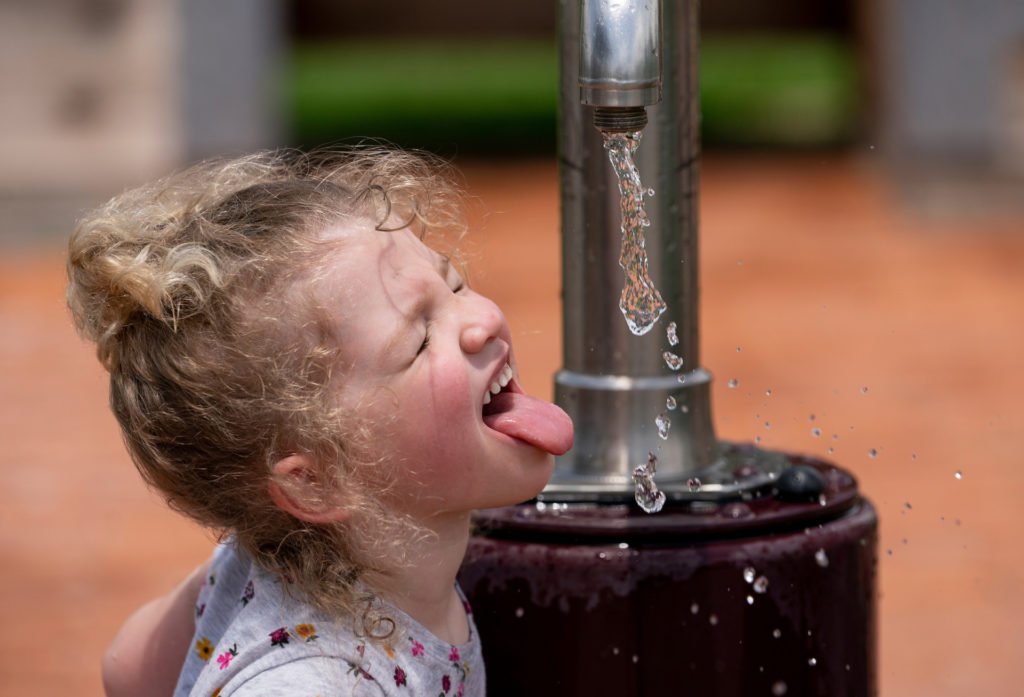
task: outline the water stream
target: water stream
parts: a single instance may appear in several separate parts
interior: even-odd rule
[[[622,243],[619,262],[625,277],[619,307],[631,332],[639,336],[648,333],[666,309],[666,305],[650,277],[649,273],[644,231],[650,224],[644,205],[644,196],[654,195],[653,189],[644,190],[633,157],[641,137],[640,131],[631,133],[604,133],[604,145],[617,178],[620,197]],[[657,456],[650,452],[647,464],[638,465],[633,472],[636,502],[646,513],[655,513],[661,510],[666,500],[665,494],[659,490],[654,480],[657,462]],[[655,421],[661,439],[667,439],[672,420],[666,413],[660,413]],[[663,351],[663,359],[670,370],[677,371],[683,367],[683,359],[670,351]],[[670,347],[678,344],[675,322],[667,327],[667,337]],[[665,406],[672,410],[675,406],[674,401],[670,396]]]
[[[604,145],[617,178],[620,197],[622,243],[619,263],[625,275],[625,282],[620,298],[619,306],[631,331],[636,335],[646,334],[666,309],[666,305],[649,276],[644,230],[650,223],[644,207],[644,196],[653,194],[653,190],[644,191],[633,158],[641,137],[640,131],[631,133],[604,133]]]

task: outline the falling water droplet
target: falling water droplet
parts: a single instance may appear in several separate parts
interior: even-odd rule
[[[776,628],[777,629],[774,629],[772,633],[773,637],[777,639],[782,637],[782,633],[780,629]]]
[[[635,468],[632,476],[635,487],[634,497],[639,507],[647,513],[656,513],[663,508],[666,498],[664,492],[660,491],[654,481],[657,459],[653,453],[649,453],[647,465],[640,465]]]
[[[666,364],[671,370],[676,371],[680,370],[684,363],[683,358],[669,351],[664,351],[662,355]]]
[[[518,619],[523,617],[525,613],[524,609],[520,607],[515,610],[515,615]]]
[[[742,350],[741,346],[737,346],[736,348],[736,352],[741,352]]]
[[[739,386],[739,380],[735,378],[731,378],[728,382],[727,384],[729,388],[734,389]]]
[[[811,429],[811,432],[812,436],[816,437],[816,438],[821,436],[821,429],[816,427]]]
[[[658,434],[661,439],[667,440],[671,424],[671,419],[666,414],[662,413],[656,417],[655,422],[658,430]]]
[[[818,549],[815,553],[815,560],[818,566],[824,568],[829,567],[829,560],[827,554],[824,549]]]
[[[886,550],[886,554],[889,556],[892,556],[893,554],[893,550],[890,548]]]
[[[677,324],[674,322],[670,322],[666,328],[666,335],[670,346],[676,346],[679,342],[677,334]]]
[[[716,614],[711,614],[709,617],[709,622],[712,626],[716,626],[718,623],[718,618]]]
[[[771,396],[773,391],[770,388],[765,390],[765,395],[770,397]]]
[[[771,690],[774,697],[781,697],[787,694],[788,689],[787,684],[783,681],[780,680],[773,683]]]
[[[752,567],[746,567],[743,571],[743,577],[746,583],[750,584],[754,581],[756,574],[756,570]]]
[[[827,449],[827,453],[829,454],[833,454],[834,452],[834,448],[832,447],[828,447]]]
[[[696,603],[692,603],[690,607],[691,614],[695,614],[694,615],[698,614],[699,610],[699,605]]]
[[[808,420],[812,422],[815,421],[816,417],[816,415],[812,413],[811,413],[808,418]]]
[[[820,494],[818,498],[818,501],[819,505],[823,507],[827,505],[827,498],[824,494]]]
[[[681,413],[689,413],[690,410],[688,405],[687,404],[683,404],[680,408]]]
[[[755,592],[762,594],[766,592],[769,584],[768,579],[763,575],[755,579],[753,586]]]
[[[962,480],[963,476],[962,471],[958,470],[954,473],[954,475],[955,479],[960,480]]]
[[[867,394],[869,390],[867,386],[863,386],[860,390],[861,394]]]
[[[910,510],[913,508],[910,502],[908,501],[909,502],[905,502],[904,505],[905,509]]]
[[[869,457],[873,458],[877,458],[878,452],[876,448],[869,448],[868,453]]]
[[[754,599],[752,595],[747,595],[746,597],[746,601],[748,605],[753,605],[754,601]]]
[[[698,478],[695,477],[688,479],[687,484],[689,491],[696,492],[700,490],[702,486],[702,481]]]
[[[647,188],[645,195],[649,197],[653,197],[655,194],[655,189],[653,188]]]
[[[677,405],[677,400],[672,396],[668,396],[666,400],[666,407],[668,410],[672,410],[676,409]]]
[[[816,658],[812,657],[808,659],[808,665],[813,667],[817,665],[817,661]]]
[[[764,424],[765,429],[771,429],[771,422],[769,421],[765,421]]]

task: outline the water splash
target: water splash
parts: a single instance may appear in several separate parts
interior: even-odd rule
[[[829,560],[826,551],[823,549],[818,549],[815,553],[815,560],[818,566],[824,568],[829,567]]]
[[[640,465],[635,468],[632,476],[635,486],[635,499],[640,508],[647,513],[658,513],[664,505],[666,498],[664,493],[659,490],[653,478],[656,471],[657,458],[653,453],[649,453],[647,465]]]
[[[641,137],[641,131],[631,133],[604,133],[604,145],[617,178],[620,197],[622,244],[619,263],[625,274],[625,282],[620,298],[619,306],[632,333],[642,335],[648,332],[666,309],[666,304],[650,278],[643,229],[650,225],[643,203],[645,193],[633,157]]]

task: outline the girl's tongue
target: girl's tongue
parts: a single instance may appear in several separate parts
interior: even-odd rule
[[[552,403],[521,393],[504,391],[492,397],[490,404],[484,407],[484,423],[490,428],[527,443],[554,455],[562,455],[572,447],[574,434],[572,421],[562,409]]]

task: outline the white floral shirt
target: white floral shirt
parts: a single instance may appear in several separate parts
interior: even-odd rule
[[[485,675],[480,643],[473,618],[469,613],[470,639],[466,644],[455,646],[442,641],[396,607],[381,604],[387,616],[397,621],[397,629],[387,640],[371,640],[354,633],[351,620],[327,617],[288,593],[276,577],[257,566],[229,542],[216,549],[207,578],[197,598],[195,635],[173,697],[255,697],[287,695],[299,697],[361,696],[485,697]]]

